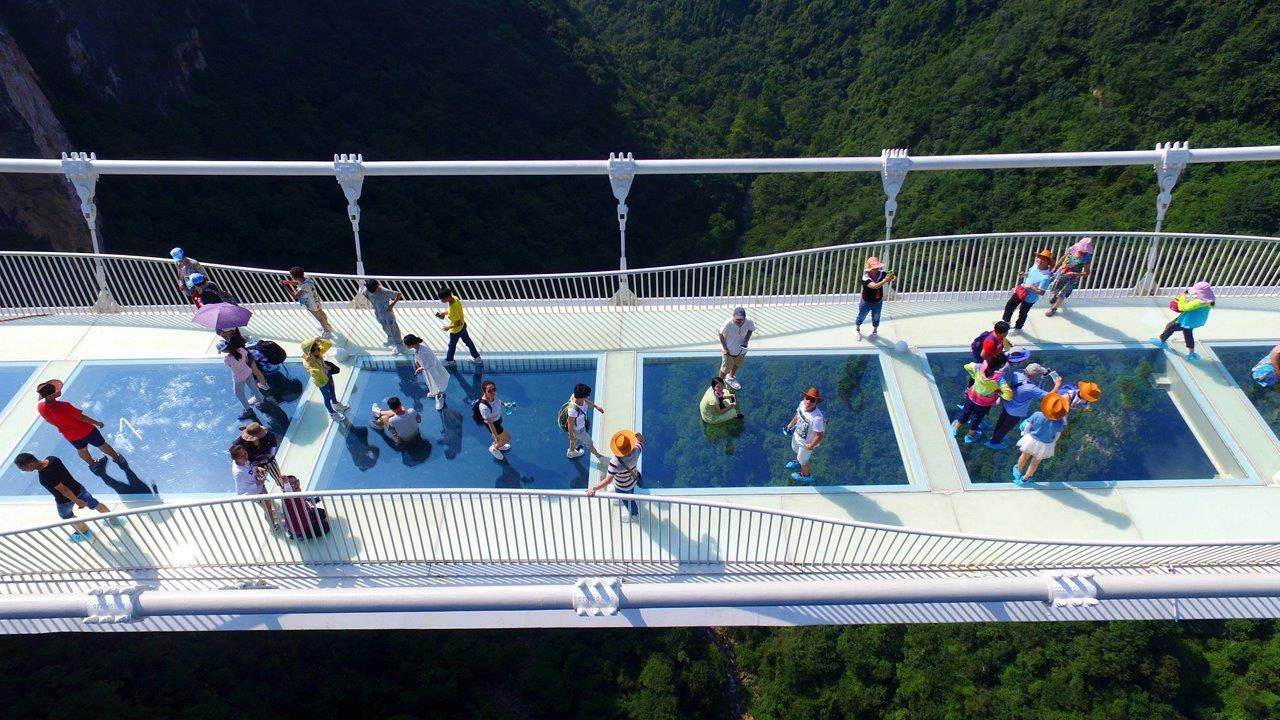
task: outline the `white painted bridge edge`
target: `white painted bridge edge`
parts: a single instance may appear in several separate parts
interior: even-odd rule
[[[939,302],[1005,297],[1035,253],[1046,247],[1058,252],[1086,235],[1095,238],[1094,273],[1079,282],[1080,297],[1118,298],[1177,292],[1207,278],[1222,296],[1280,296],[1280,239],[1255,236],[1098,231],[1062,231],[935,236],[840,245],[735,259],[632,270],[496,276],[377,276],[406,297],[406,304],[433,303],[440,287],[450,286],[471,305],[521,310],[544,305],[565,309],[680,309],[735,304],[798,305],[856,301],[866,256],[892,252],[898,277],[889,299]],[[9,314],[77,314],[91,312],[190,313],[190,300],[179,290],[172,260],[127,255],[0,251],[0,308]],[[210,280],[259,313],[296,313],[298,308],[278,281],[285,271],[203,263]],[[312,272],[320,299],[331,304],[354,303],[365,276]]]

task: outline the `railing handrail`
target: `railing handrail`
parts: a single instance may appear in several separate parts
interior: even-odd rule
[[[672,265],[612,270],[502,275],[402,275],[368,274],[364,275],[308,271],[308,276],[357,281],[372,277],[388,281],[510,281],[591,278],[615,278],[619,276],[694,270],[771,261],[831,252],[922,244],[926,242],[1012,238],[1073,236],[1144,238],[1180,238],[1280,243],[1280,238],[1267,236],[1166,232],[1098,230],[1063,230],[939,235],[869,241],[783,251],[767,254]],[[105,253],[97,254],[57,251],[22,251],[0,250],[0,256],[110,259],[170,264],[172,259],[135,255]],[[280,275],[286,275],[288,270],[224,264],[201,261],[202,266],[214,269]]]
[[[851,528],[908,534],[951,540],[1019,544],[1054,545],[1073,547],[1140,548],[1187,548],[1280,545],[1280,539],[1182,541],[1146,541],[1047,539],[954,532],[877,523],[701,498],[598,492],[594,497],[612,500],[634,501],[651,504],[694,506],[767,515],[790,519],[839,525]],[[158,504],[1,531],[0,538],[68,527],[89,520],[98,521],[114,517],[169,513],[194,508],[236,504],[256,504],[265,499],[276,500],[294,498],[415,496],[429,495],[446,496],[521,496],[587,499],[583,492],[574,490],[506,489],[498,488],[452,489],[445,488],[320,490],[283,493],[275,492],[265,495],[242,495]]]
[[[1162,160],[1162,150],[1148,150],[940,155],[910,156],[911,171],[983,170],[1132,165],[1152,164]],[[718,174],[816,172],[880,172],[885,159],[880,156],[855,157],[662,159],[634,159],[635,174]],[[609,162],[597,159],[574,160],[515,160],[363,161],[363,173],[368,176],[563,175],[609,175]],[[93,172],[105,175],[334,176],[334,161],[160,160],[118,160],[93,158]],[[1205,163],[1280,160],[1280,145],[1265,146],[1185,149],[1187,163]],[[0,158],[0,173],[64,174],[64,164],[58,159]]]

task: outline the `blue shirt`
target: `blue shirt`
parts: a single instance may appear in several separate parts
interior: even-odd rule
[[[1048,391],[1040,387],[1022,371],[1014,371],[1011,385],[1014,387],[1012,400],[1005,401],[1002,406],[1005,412],[1014,417],[1026,417],[1030,411],[1033,402],[1038,407],[1041,398],[1047,395]]]
[[[1052,268],[1045,270],[1040,270],[1037,266],[1033,265],[1028,271],[1022,282],[1023,285],[1029,285],[1026,302],[1033,304],[1047,291],[1054,274]]]
[[[1050,420],[1038,411],[1030,416],[1028,431],[1035,439],[1047,444],[1054,443],[1065,428],[1065,420]]]

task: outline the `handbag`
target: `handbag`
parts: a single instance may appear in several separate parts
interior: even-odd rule
[[[1178,299],[1174,298],[1169,301],[1169,309],[1175,312],[1178,312]]]
[[[329,375],[338,375],[341,371],[340,367],[330,361],[326,360],[324,362],[326,368]]]
[[[1020,301],[1025,301],[1027,297],[1028,292],[1027,288],[1023,285],[1019,285],[1014,292],[1015,297]]]

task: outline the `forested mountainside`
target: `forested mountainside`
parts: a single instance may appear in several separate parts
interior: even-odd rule
[[[62,149],[94,150],[102,157],[328,159],[336,152],[362,152],[367,159],[596,158],[624,149],[645,157],[877,155],[882,147],[908,147],[913,154],[1147,148],[1162,140],[1188,139],[1194,147],[1280,142],[1280,7],[1258,0],[1148,2],[1144,0],[866,1],[555,0],[380,3],[148,0],[110,7],[96,0],[11,0],[0,5],[0,154],[53,157]],[[616,266],[617,242],[612,195],[603,179],[374,179],[364,185],[362,233],[371,272],[472,273],[605,269]],[[329,179],[282,180],[109,177],[98,190],[107,249],[155,255],[183,243],[202,259],[347,271],[354,265],[341,192]],[[882,234],[883,208],[878,177],[863,175],[639,178],[632,192],[629,249],[633,266],[873,239]],[[900,196],[897,235],[1074,228],[1151,230],[1155,184],[1149,167],[1019,172],[914,173]],[[1280,213],[1278,166],[1193,167],[1182,176],[1166,229],[1275,234]],[[10,178],[0,192],[0,242],[25,247],[85,245],[66,187],[51,177],[31,188]]]

